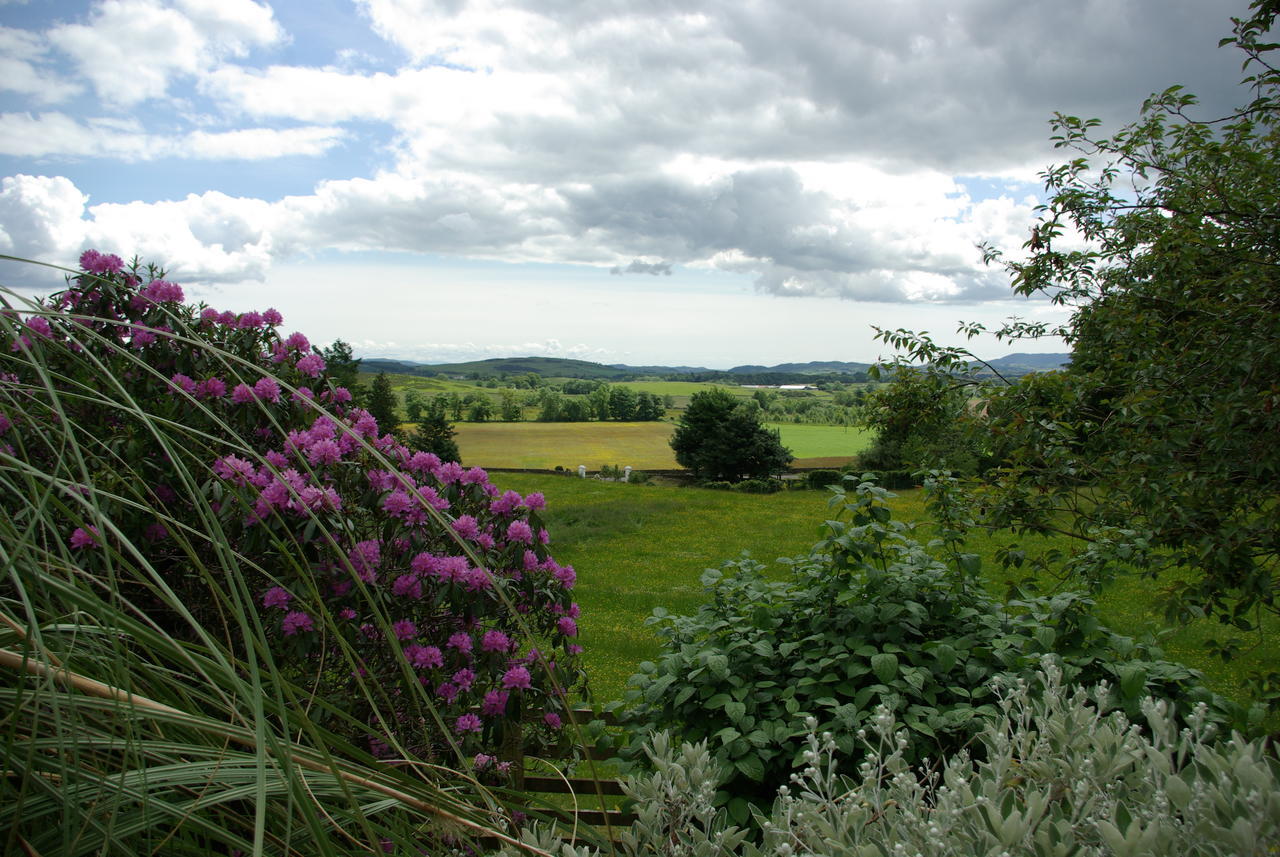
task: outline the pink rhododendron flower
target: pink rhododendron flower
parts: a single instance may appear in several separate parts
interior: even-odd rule
[[[321,373],[326,367],[325,361],[318,355],[312,353],[299,358],[295,364],[295,368],[304,375],[313,378],[319,377]]]
[[[447,643],[448,647],[453,648],[464,654],[471,652],[473,647],[473,641],[470,635],[464,632],[457,632],[451,635]]]
[[[460,715],[455,722],[455,731],[459,734],[465,734],[469,732],[480,732],[483,727],[483,723],[478,715],[471,713]]]
[[[268,590],[263,597],[263,606],[267,608],[274,608],[285,609],[293,598],[286,590],[279,586],[275,586]]]
[[[42,337],[52,337],[52,329],[47,319],[41,316],[33,316],[26,321],[26,327],[31,331]]]
[[[219,378],[215,377],[210,377],[199,383],[196,394],[198,398],[220,398],[226,394],[226,383]]]
[[[334,464],[340,461],[342,457],[342,452],[339,446],[332,440],[321,440],[310,447],[307,451],[308,461],[314,466],[319,466],[327,464]]]
[[[554,712],[545,712],[543,719],[545,724],[553,729],[560,729],[562,726],[562,721],[559,715]]]
[[[440,650],[434,646],[425,646],[417,644],[413,644],[405,647],[403,651],[406,659],[412,666],[421,669],[437,668],[443,666],[443,656]]]
[[[540,492],[532,492],[524,498],[524,504],[529,510],[534,511],[544,509],[546,504],[544,495]]]
[[[281,625],[284,635],[288,636],[292,636],[298,633],[312,631],[314,627],[313,619],[306,612],[300,611],[293,611],[286,614]]]
[[[508,691],[491,690],[485,693],[481,706],[481,713],[487,716],[500,716],[505,713],[509,697]]]
[[[490,511],[498,515],[510,515],[521,503],[521,498],[519,494],[513,491],[506,491],[500,498],[493,500],[490,504]]]
[[[571,589],[575,586],[576,580],[576,572],[572,566],[563,566],[555,570],[554,574],[558,581],[567,589]]]
[[[453,530],[466,539],[473,539],[479,534],[479,527],[475,518],[468,514],[459,516],[452,524]]]
[[[284,345],[289,348],[302,352],[306,352],[310,350],[310,344],[308,338],[303,334],[299,332],[295,332],[284,340]]]
[[[170,379],[172,387],[176,390],[181,390],[189,395],[194,395],[197,390],[197,385],[195,381],[186,375],[181,373],[175,373]]]
[[[398,639],[403,641],[413,639],[417,634],[417,628],[414,622],[407,620],[400,620],[393,623],[392,629]]]
[[[280,312],[274,308],[269,308],[263,312],[262,317],[264,322],[269,325],[276,326],[283,322],[283,318]]]
[[[531,686],[531,675],[526,667],[517,665],[507,670],[503,677],[502,682],[503,687],[510,690],[519,689],[529,689]]]
[[[415,575],[411,574],[406,574],[398,576],[393,584],[392,589],[393,594],[399,597],[404,597],[414,599],[420,599],[423,593],[421,580]]]
[[[100,534],[97,528],[92,525],[87,528],[81,528],[77,527],[72,533],[69,540],[71,547],[79,549],[84,548],[97,547]]]
[[[258,380],[254,386],[254,393],[260,398],[274,404],[279,402],[281,394],[281,390],[277,381],[273,378],[267,376]]]
[[[242,382],[233,389],[231,396],[232,401],[237,404],[246,404],[255,400],[253,391],[247,384]]]
[[[476,679],[476,673],[469,668],[464,668],[459,670],[451,677],[451,681],[463,691],[469,690]]]
[[[510,640],[506,634],[497,630],[489,630],[483,635],[481,646],[481,651],[506,652],[510,646]]]
[[[81,269],[96,274],[106,274],[120,271],[123,267],[123,260],[115,254],[105,255],[96,250],[91,249],[85,251],[80,257],[79,262]]]
[[[577,636],[578,630],[575,620],[570,617],[566,616],[558,619],[557,626],[560,633],[568,637]]]
[[[506,532],[506,537],[509,542],[516,543],[531,544],[533,540],[533,535],[532,530],[526,521],[516,520],[510,523]]]
[[[155,302],[173,301],[180,302],[184,300],[184,294],[180,285],[163,280],[154,280],[140,291],[140,295]]]

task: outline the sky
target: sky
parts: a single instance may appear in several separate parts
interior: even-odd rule
[[[728,366],[818,360],[870,361],[890,354],[870,326],[927,331],[952,344],[961,321],[1063,320],[1059,307],[1012,297],[1006,272],[983,265],[978,243],[992,243],[1016,258],[1043,193],[1042,170],[1069,157],[1049,143],[1052,112],[1099,118],[1110,131],[1135,118],[1144,97],[1176,83],[1199,95],[1206,118],[1243,101],[1239,55],[1218,47],[1246,0],[281,0],[0,0],[0,253],[69,266],[88,247],[158,263],[195,299],[224,310],[276,309],[314,341],[346,340],[359,355],[437,362],[534,355],[645,365]],[[2,263],[0,281],[29,295],[49,290],[57,281],[33,266]],[[1059,341],[1009,343],[969,342],[979,356],[1064,349]]]

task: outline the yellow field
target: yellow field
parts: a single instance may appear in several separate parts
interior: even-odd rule
[[[668,443],[675,426],[670,422],[592,422],[578,423],[500,422],[476,423],[456,423],[457,441],[464,463],[484,467],[552,469],[558,465],[568,470],[575,470],[579,464],[594,472],[604,465],[630,466],[642,470],[679,469]],[[780,429],[783,443],[797,455],[794,467],[840,467],[869,443],[869,434],[863,430],[838,427],[782,424],[769,426]]]
[[[552,469],[558,465],[572,471],[582,464],[594,472],[604,465],[631,466],[637,469],[675,469],[679,467],[668,444],[674,424],[665,422],[504,423],[458,423],[454,426],[457,432],[456,440],[464,463],[469,466]]]

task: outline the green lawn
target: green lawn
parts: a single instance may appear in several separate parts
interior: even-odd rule
[[[703,570],[748,551],[757,559],[770,564],[777,558],[806,553],[819,534],[820,523],[827,517],[826,492],[795,491],[772,495],[750,495],[702,489],[631,485],[534,474],[497,474],[496,483],[523,493],[540,490],[548,497],[547,520],[556,559],[576,567],[585,658],[598,701],[620,698],[637,664],[658,654],[658,641],[644,621],[658,605],[677,613],[692,613],[704,598],[699,579]],[[1175,629],[1163,639],[1167,654],[1205,672],[1211,687],[1242,700],[1240,682],[1250,671],[1275,669],[1280,660],[1280,646],[1275,642],[1280,623],[1269,621],[1266,635],[1244,656],[1224,665],[1207,654],[1204,640],[1233,633],[1217,623],[1200,621]],[[1099,616],[1119,631],[1136,635],[1161,628],[1157,588],[1147,581],[1127,577],[1112,587],[1100,600]],[[1005,575],[991,559],[995,548],[1011,536],[977,534],[970,547],[987,558],[986,567],[993,588],[1003,592]],[[900,491],[893,512],[900,520],[917,521],[924,519],[922,491]],[[1025,547],[1052,545],[1043,539],[1023,538]],[[786,574],[785,567],[773,565],[778,575]]]

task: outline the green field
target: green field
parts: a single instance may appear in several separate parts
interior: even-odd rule
[[[797,424],[781,424],[769,423],[766,427],[780,430],[783,445],[790,449],[797,460],[796,466],[804,466],[803,459],[843,457],[851,458],[869,446],[874,436],[873,431],[855,427]]]
[[[658,605],[677,613],[693,612],[704,598],[699,578],[703,570],[739,556],[744,549],[763,562],[808,552],[827,513],[825,491],[791,491],[773,495],[752,495],[703,489],[631,485],[534,474],[499,474],[496,483],[523,493],[542,491],[548,499],[547,521],[555,557],[576,567],[586,661],[598,701],[620,698],[638,663],[658,653],[658,639],[644,621]],[[1242,700],[1240,681],[1252,671],[1274,670],[1280,656],[1276,635],[1280,621],[1264,621],[1265,637],[1243,637],[1244,655],[1226,664],[1207,654],[1206,640],[1233,636],[1231,629],[1212,621],[1197,621],[1169,632],[1162,642],[1169,656],[1203,671],[1213,689]],[[1100,598],[1099,617],[1127,635],[1154,632],[1163,627],[1156,586],[1135,576],[1119,580]],[[1003,592],[1006,575],[991,559],[997,546],[1013,541],[1010,535],[975,533],[969,547],[983,555],[992,589]],[[893,506],[895,518],[910,521],[924,520],[923,491],[901,491]],[[1023,537],[1024,548],[1068,547],[1064,541]],[[774,565],[777,575],[785,575],[785,567]],[[927,528],[919,535],[923,542],[930,538]]]

